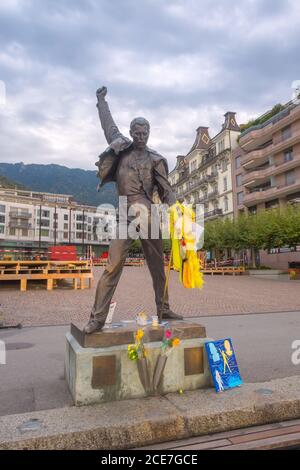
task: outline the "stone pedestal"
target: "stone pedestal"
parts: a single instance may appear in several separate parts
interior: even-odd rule
[[[128,344],[134,344],[134,337],[137,327],[135,323],[127,324],[123,326],[114,327],[89,335],[83,334],[83,325],[71,324],[71,332],[66,335],[66,347],[65,370],[66,378],[76,406],[134,398],[138,398],[147,396],[140,379],[137,363],[130,360],[127,353]],[[198,324],[189,323],[184,321],[169,322],[170,327],[180,330],[181,344],[172,351],[167,360],[159,387],[155,394],[164,394],[181,390],[193,390],[207,387],[211,385],[210,373],[204,346],[207,340],[205,328]],[[148,352],[147,359],[150,378],[152,384],[157,359],[160,354],[160,348],[164,333],[164,328],[160,326],[156,328],[149,326],[145,334],[145,345]]]

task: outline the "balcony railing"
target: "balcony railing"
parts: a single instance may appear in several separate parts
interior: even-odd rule
[[[27,213],[25,212],[21,213],[16,211],[10,211],[9,215],[10,215],[11,218],[26,219],[28,219],[32,217],[31,213]]]
[[[219,191],[217,190],[215,190],[209,193],[208,194],[208,199],[212,199],[217,197],[219,195]]]
[[[300,106],[291,102],[287,104],[285,109],[272,117],[267,121],[262,124],[250,127],[243,132],[240,137],[239,143],[242,148],[249,145],[255,144],[257,140],[263,141],[264,140],[282,128],[290,124],[297,119],[300,112]]]
[[[11,228],[24,229],[28,229],[28,230],[32,228],[32,224],[28,224],[20,222],[14,221],[10,221],[9,223],[9,227]]]
[[[206,212],[204,215],[205,219],[218,216],[223,214],[223,210],[221,208],[217,208],[212,211]]]

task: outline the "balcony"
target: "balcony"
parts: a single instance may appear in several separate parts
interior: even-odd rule
[[[294,158],[293,160],[285,162],[285,161],[275,165],[275,164],[259,170],[252,171],[242,175],[242,184],[248,186],[252,184],[256,184],[260,183],[261,184],[265,181],[272,176],[275,176],[300,166],[300,158]]]
[[[11,218],[24,219],[30,219],[32,217],[31,213],[27,213],[25,212],[21,213],[16,211],[10,211],[9,215]]]
[[[207,212],[204,214],[204,218],[206,219],[210,219],[223,215],[223,210],[219,208],[217,209],[212,210],[214,211]]]
[[[28,229],[28,230],[32,228],[32,224],[25,223],[23,222],[11,221],[9,222],[9,226],[10,228],[23,229]]]
[[[253,126],[242,133],[239,142],[240,145],[244,150],[249,151],[254,149],[271,139],[273,134],[277,131],[287,126],[293,122],[300,117],[300,106],[296,106],[295,104],[290,104],[283,110],[274,116],[264,123],[256,126]]]
[[[212,172],[210,175],[206,175],[205,180],[205,181],[209,182],[213,181],[217,178],[218,174],[218,172]]]
[[[245,169],[250,169],[267,162],[270,156],[283,151],[288,148],[300,142],[300,133],[292,135],[286,139],[282,139],[273,145],[273,143],[262,149],[252,151],[242,157],[241,162],[242,166],[247,168]]]
[[[203,196],[199,198],[199,202],[201,203],[207,201],[211,199],[214,199],[218,197],[219,193],[219,191],[217,190],[215,190],[211,192],[206,194]]]
[[[277,198],[286,196],[300,190],[300,181],[295,182],[295,183],[288,185],[276,186],[264,189],[264,188],[257,189],[247,194],[245,194],[243,204],[247,206],[268,201],[269,200]]]
[[[273,175],[276,168],[275,164],[270,166],[262,169],[249,172],[243,175],[242,176],[242,184],[245,185],[255,184],[262,183]]]
[[[208,201],[210,199],[214,199],[218,197],[219,195],[219,191],[217,190],[215,190],[213,191],[209,193],[208,193],[207,197]]]

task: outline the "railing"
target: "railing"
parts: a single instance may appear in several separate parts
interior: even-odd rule
[[[250,132],[254,130],[259,130],[269,125],[270,124],[274,124],[281,120],[289,115],[291,110],[296,106],[291,100],[288,104],[287,102],[286,108],[280,111],[276,114],[263,123],[261,124],[255,125],[250,127],[241,133],[240,138],[242,138],[248,134]]]
[[[223,214],[223,210],[220,208],[216,209],[215,209],[212,211],[206,212],[204,215],[205,218],[208,218],[216,216],[221,215]]]
[[[26,212],[21,213],[16,211],[10,211],[9,215],[10,215],[11,218],[17,218],[24,219],[28,219],[32,217],[32,214],[30,213],[24,213]]]
[[[13,228],[26,229],[32,229],[32,224],[28,224],[20,222],[21,223],[15,222],[10,221],[9,223],[9,227]]]
[[[217,197],[219,195],[219,191],[217,190],[215,190],[213,191],[209,193],[208,192],[208,196],[207,198],[209,199]]]

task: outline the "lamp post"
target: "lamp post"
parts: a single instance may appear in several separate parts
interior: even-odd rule
[[[42,205],[40,205],[39,208],[39,256],[41,252],[41,228],[42,212]]]
[[[82,213],[83,215],[82,232],[82,256],[84,256],[85,244],[85,239],[84,241],[85,233],[85,211],[84,208]]]

